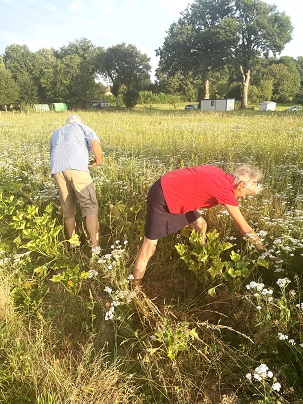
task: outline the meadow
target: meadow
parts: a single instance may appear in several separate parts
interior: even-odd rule
[[[79,248],[71,250],[64,230],[56,188],[49,174],[49,141],[52,132],[64,124],[68,113],[0,113],[0,120],[0,371],[0,403],[87,404],[130,403],[145,404],[172,403],[176,404],[303,403],[303,300],[301,291],[303,280],[303,188],[303,112],[281,112],[233,111],[229,113],[154,109],[137,110],[79,111],[84,123],[94,129],[100,138],[104,154],[104,165],[92,171],[100,208],[99,217],[102,254],[91,258],[89,242],[79,212],[77,216]],[[142,241],[145,213],[145,199],[149,186],[163,174],[172,169],[212,163],[230,173],[240,162],[259,166],[264,174],[264,189],[261,195],[239,202],[242,213],[261,238],[268,251],[261,255],[243,239],[222,205],[202,213],[208,223],[207,243],[203,247],[199,235],[186,229],[161,240],[147,270],[141,293],[134,293],[131,283],[132,266]]]

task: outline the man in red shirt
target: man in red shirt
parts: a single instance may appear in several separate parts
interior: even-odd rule
[[[140,285],[149,260],[154,253],[159,239],[176,232],[187,225],[197,231],[202,233],[202,241],[205,241],[205,236],[207,225],[198,209],[208,209],[219,204],[225,205],[226,209],[244,237],[250,237],[259,252],[265,250],[257,235],[245,220],[238,206],[237,198],[244,198],[248,195],[256,195],[262,190],[262,186],[258,183],[262,176],[261,171],[248,165],[240,165],[233,174],[228,174],[219,168],[213,166],[203,165],[195,167],[175,170],[164,175],[151,186],[147,196],[147,210],[143,245],[138,253],[133,272],[135,285]]]

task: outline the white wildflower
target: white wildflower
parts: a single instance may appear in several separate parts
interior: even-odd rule
[[[279,340],[288,340],[288,336],[281,333],[278,333],[278,336]]]
[[[281,278],[279,279],[278,279],[276,283],[277,283],[280,288],[282,289],[287,286],[287,283],[288,285],[291,281],[287,278]]]
[[[272,385],[272,389],[275,391],[279,392],[281,388],[281,384],[277,382],[276,382]]]
[[[93,269],[92,269],[88,271],[88,278],[92,278],[98,275],[98,271],[97,271]]]

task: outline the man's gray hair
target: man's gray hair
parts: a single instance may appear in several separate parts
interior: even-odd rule
[[[240,182],[244,182],[244,189],[246,189],[250,191],[252,195],[256,195],[260,193],[261,192],[263,188],[261,184],[259,184],[259,182],[262,178],[263,175],[260,169],[256,167],[253,167],[247,164],[244,164],[237,167],[233,173],[234,179],[234,185],[238,185]]]
[[[71,114],[73,115],[69,115],[66,120],[66,124],[71,124],[76,123],[81,124],[82,122],[82,120],[80,116],[76,114]]]

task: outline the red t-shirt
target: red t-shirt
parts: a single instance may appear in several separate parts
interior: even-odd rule
[[[164,196],[170,212],[176,214],[182,214],[201,208],[210,208],[219,204],[226,204],[238,206],[237,200],[234,195],[233,180],[233,176],[214,166],[203,165],[190,168],[180,169],[172,171],[161,177],[161,184]]]

